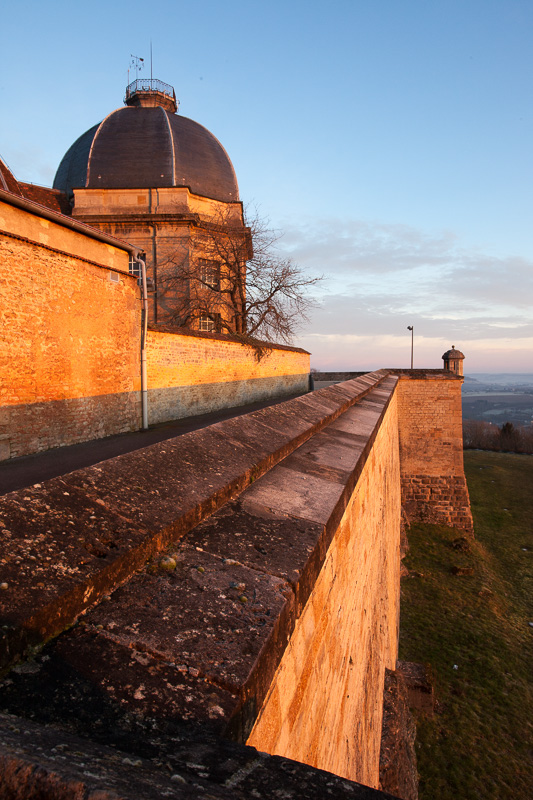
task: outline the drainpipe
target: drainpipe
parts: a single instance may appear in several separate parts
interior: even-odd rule
[[[141,326],[141,395],[142,417],[142,426],[144,430],[148,429],[148,413],[147,390],[147,373],[146,350],[147,331],[148,321],[148,294],[147,289],[146,266],[145,261],[137,255],[137,262],[140,267],[141,277],[140,275],[139,283],[141,290],[142,309]]]

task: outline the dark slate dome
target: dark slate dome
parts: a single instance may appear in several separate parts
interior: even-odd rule
[[[150,188],[186,186],[195,194],[227,202],[239,200],[237,179],[231,162],[223,146],[207,129],[192,120],[174,113],[175,103],[169,105],[169,100],[158,91],[152,90],[130,92],[129,86],[126,97],[127,107],[116,110],[81,136],[70,148],[61,161],[54,180],[54,188],[72,195],[72,188]]]

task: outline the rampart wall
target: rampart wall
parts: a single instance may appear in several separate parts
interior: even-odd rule
[[[148,333],[147,357],[149,417],[151,424],[266,400],[300,394],[308,391],[309,367],[309,354],[301,349],[273,345],[260,354],[254,348],[224,336],[187,332],[177,333],[151,327]]]
[[[440,370],[395,370],[400,376],[398,398],[402,484],[402,503],[408,518],[412,521],[438,523],[472,531],[473,523],[463,465],[461,392],[462,378],[448,371]]]
[[[395,669],[399,624],[400,515],[401,506],[396,396],[392,396],[386,410],[371,397],[331,426],[341,444],[347,447],[351,436],[373,440],[355,487],[334,533],[327,555],[286,649],[248,742],[262,751],[286,756],[374,787],[378,787],[384,674],[385,668]],[[331,466],[342,464],[341,448]],[[393,388],[384,384],[382,398]],[[353,449],[363,452],[361,439]]]
[[[0,202],[0,257],[2,265],[0,288],[1,341],[0,358],[0,459],[14,457],[138,428],[140,424],[140,301],[136,280],[128,274],[128,251],[121,250],[23,210]]]
[[[0,686],[0,708],[16,717],[0,718],[0,739],[10,751],[9,769],[0,763],[0,785],[9,779],[13,800],[36,798],[28,789],[34,773],[59,783],[67,774],[88,792],[128,781],[133,799],[140,779],[163,783],[158,792],[175,790],[161,764],[170,764],[175,780],[215,797],[273,796],[263,792],[262,776],[278,774],[278,789],[291,784],[295,797],[330,797],[316,772],[316,795],[307,765],[377,787],[384,671],[395,666],[398,629],[401,495],[410,464],[419,469],[415,455],[402,448],[403,426],[422,425],[422,414],[407,415],[409,392],[419,401],[428,390],[434,418],[455,408],[455,379],[446,374],[413,380],[380,371],[161,443],[0,498],[0,615],[0,662],[5,670],[49,642],[37,659],[10,671]],[[439,476],[452,459],[459,477],[459,461],[452,452],[458,439],[446,437],[444,428],[424,451],[425,474]],[[85,759],[53,757],[67,730]],[[330,796],[343,797],[348,785],[329,775]],[[378,798],[379,793],[350,783],[350,797]],[[123,754],[110,773],[105,747],[111,744]],[[265,751],[294,761],[268,760]],[[90,775],[82,766],[91,759]]]

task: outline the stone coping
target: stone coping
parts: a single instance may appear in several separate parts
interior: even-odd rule
[[[170,514],[166,499],[183,500],[175,488],[161,498],[163,484],[179,466],[168,442],[143,451],[156,473],[167,455],[171,464],[156,486],[155,508],[144,515],[142,528],[132,528],[134,500],[122,499],[120,457],[33,489],[48,491],[44,505],[24,490],[7,496],[25,516],[17,518],[12,504],[0,509],[0,518],[7,509],[16,523],[11,526],[12,560],[34,582],[40,569],[55,587],[56,611],[68,605],[70,616],[86,609],[76,624],[59,635],[26,662],[14,667],[0,684],[0,703],[8,713],[0,715],[0,786],[9,789],[14,800],[36,800],[48,791],[85,791],[134,799],[140,797],[270,798],[280,791],[295,798],[352,797],[358,800],[391,799],[390,795],[289,760],[260,753],[244,744],[254,722],[364,466],[397,383],[396,377],[377,375],[359,395],[347,383],[318,392],[319,406],[297,406],[300,414],[317,408],[328,415],[328,424],[315,424],[315,432],[259,477],[251,476],[246,489],[171,543],[166,555],[156,554],[119,583],[107,561],[113,549],[145,552],[143,543]],[[17,630],[8,640],[11,658],[21,655],[30,638],[21,636],[32,612],[31,599],[19,585]],[[183,449],[180,462],[188,478],[187,462],[197,458],[213,485],[217,471],[225,470],[221,459],[209,466],[203,450]],[[55,568],[68,554],[70,564],[77,563],[85,593],[74,596],[67,574],[63,586]],[[39,519],[35,551],[27,527],[28,511]],[[229,441],[252,415],[232,420],[224,435]],[[54,597],[45,609],[53,627],[62,618],[51,614]],[[130,472],[132,491],[139,491],[141,477]],[[53,587],[45,584],[33,598],[36,602]],[[279,428],[291,417],[284,408]],[[210,426],[220,434],[226,423]],[[280,443],[269,441],[270,451]],[[342,414],[335,411],[349,402]]]
[[[313,378],[317,381],[335,381],[342,382],[365,375],[365,371],[318,371],[313,369],[311,372]]]
[[[394,374],[399,376],[403,379],[440,379],[444,378],[452,380],[463,380],[464,376],[458,375],[449,370],[441,368],[437,369],[416,369],[384,368],[383,371],[389,374]],[[366,374],[361,372],[325,371],[312,371],[312,377],[317,381],[345,381]]]
[[[189,328],[181,328],[157,323],[148,323],[148,330],[157,333],[161,333],[213,340],[228,342],[250,347],[256,346],[265,350],[285,350],[310,355],[309,351],[295,346],[269,342],[261,340],[245,339],[235,335],[212,332],[200,331],[193,330]]]
[[[31,737],[12,736],[0,722],[0,741],[8,745],[10,760],[4,767],[9,773],[33,774],[37,753],[28,749],[36,723],[56,727],[70,752],[62,750],[53,731],[36,733],[45,770],[63,776],[71,768],[70,748],[83,755],[113,788],[127,775],[116,758],[109,765],[101,748],[110,744],[130,754],[120,763],[135,766],[139,781],[146,779],[147,755],[164,765],[172,757],[172,771],[190,781],[198,774],[217,783],[224,772],[224,786],[239,788],[240,767],[262,773],[292,762],[262,755],[247,747],[231,751],[236,745],[223,739],[229,737],[244,746],[297,621],[313,588],[344,511],[351,498],[397,384],[397,378],[388,376],[361,398],[230,501],[170,545],[165,559],[173,558],[172,566],[158,554],[118,588],[114,587],[73,626],[54,639],[32,659],[13,668],[0,684],[1,708],[18,716],[17,729],[31,727]],[[345,780],[343,784],[353,797],[389,797]],[[153,769],[150,778],[157,787],[165,771]],[[92,542],[94,558],[98,558],[103,537]],[[303,787],[297,797],[330,796],[306,792]],[[85,738],[87,746],[72,741],[73,735]],[[293,783],[280,777],[284,789]],[[345,384],[338,393],[347,394]]]
[[[0,644],[0,669],[18,661],[28,649],[39,646],[73,624],[80,614],[124,583],[151,558],[177,540],[275,466],[354,405],[392,379],[381,371],[196,431],[5,496],[0,499],[0,617],[2,625]]]
[[[0,202],[17,208],[31,215],[45,219],[61,227],[66,228],[73,232],[97,241],[118,250],[127,252],[137,257],[139,249],[124,240],[115,237],[88,224],[84,223],[31,199],[8,192],[0,188]],[[92,261],[95,265],[118,271],[129,276],[128,271],[116,266],[103,265]],[[26,239],[36,245],[47,247],[47,243],[31,238]],[[60,250],[56,252],[64,252],[75,259],[81,256],[75,252],[69,252]],[[1,230],[3,234],[17,237],[14,231]],[[17,238],[25,239],[25,237],[21,236]]]
[[[393,796],[285,758],[259,753],[254,749],[226,741],[190,741],[179,743],[173,740],[167,748],[140,757],[113,747],[108,747],[7,714],[0,714],[0,787],[11,800],[41,800],[45,798],[90,798],[102,800],[159,800],[164,797],[172,800],[247,800],[251,797],[264,800],[282,796],[297,800],[394,800]]]
[[[398,375],[402,380],[406,379],[411,380],[439,380],[446,379],[454,381],[463,381],[465,377],[444,369],[407,369],[387,368],[383,370],[389,374]]]

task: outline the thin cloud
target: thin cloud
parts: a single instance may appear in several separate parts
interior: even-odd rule
[[[393,352],[396,345],[403,349],[406,325],[415,324],[415,332],[433,340],[436,349],[452,340],[460,346],[467,341],[480,358],[490,343],[499,342],[500,346],[495,350],[500,358],[526,358],[532,338],[533,262],[517,256],[500,257],[461,245],[457,236],[452,232],[430,235],[407,226],[356,221],[317,221],[301,227],[291,226],[280,244],[304,270],[314,273],[321,272],[326,276],[318,307],[300,339],[304,346],[318,348],[325,360],[330,350],[352,352],[353,347],[363,345],[376,353]]]

